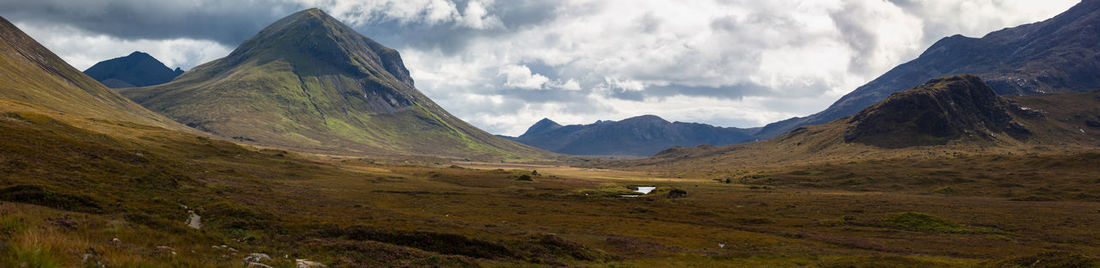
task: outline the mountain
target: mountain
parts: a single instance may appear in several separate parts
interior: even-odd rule
[[[85,70],[84,73],[111,88],[122,88],[148,86],[167,83],[184,72],[178,68],[173,70],[166,66],[161,62],[150,55],[139,51],[136,51],[127,56],[116,58],[100,62]]]
[[[822,161],[852,161],[862,159],[889,159],[909,157],[925,158],[946,153],[1031,152],[1056,152],[1083,148],[1093,150],[1100,145],[1100,91],[1030,95],[1025,96],[997,95],[992,87],[974,75],[957,75],[934,79],[909,90],[896,93],[856,114],[823,124],[800,127],[770,140],[719,147],[671,148],[633,164],[687,169],[731,165],[735,166]]]
[[[1011,110],[1018,109],[997,97],[993,89],[986,85],[980,78],[970,75],[962,75],[935,79],[913,89],[893,94],[885,100],[869,107],[851,117],[844,138],[844,142],[858,142],[881,147],[894,148],[928,145],[941,145],[953,140],[964,138],[987,140],[993,138],[995,134],[1007,134],[1017,139],[1025,139],[1031,133],[1019,123],[1012,122]]]
[[[659,117],[651,115],[645,115],[617,121],[601,121],[587,125],[574,125],[564,126],[545,118],[536,123],[515,140],[534,147],[560,153],[577,155],[632,156],[648,156],[672,146],[693,146],[705,144],[722,145],[744,142],[756,129],[725,128],[695,123],[669,122]]]
[[[148,87],[125,89],[120,92],[141,104],[187,125],[222,136],[262,145],[331,152],[390,154],[424,154],[463,157],[473,156],[523,158],[547,153],[484,132],[453,116],[417,90],[397,51],[386,47],[362,35],[317,8],[295,13],[277,21],[243,43],[228,56],[196,67],[169,83]]]
[[[172,120],[150,111],[107,88],[71,66],[6,20],[0,17],[0,86],[0,102],[9,109],[28,109],[93,118],[127,121],[149,125],[174,129],[187,129]]]
[[[1048,20],[993,32],[981,38],[973,38],[957,35],[939,40],[916,59],[898,66],[872,81],[848,94],[823,111],[806,117],[797,117],[766,125],[757,136],[760,140],[777,136],[800,126],[825,123],[857,112],[888,97],[892,93],[911,88],[931,79],[948,75],[970,73],[982,78],[999,94],[1025,95],[1029,94],[1091,91],[1100,86],[1100,41],[1100,0],[1085,0],[1063,13]]]

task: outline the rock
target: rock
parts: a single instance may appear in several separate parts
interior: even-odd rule
[[[1090,127],[1096,128],[1100,128],[1100,121],[1087,120],[1086,123],[1087,126]]]
[[[260,263],[256,263],[252,262],[254,263],[248,263],[247,267],[251,267],[266,268],[272,268],[274,267],[264,264]]]
[[[157,246],[154,251],[154,253],[159,254],[161,254],[175,256],[177,255],[173,248],[166,246]]]
[[[271,261],[272,259],[269,255],[262,253],[252,253],[245,257],[243,262],[248,263],[260,263],[266,261]]]
[[[668,198],[682,198],[687,197],[687,191],[680,189],[671,189],[668,194]]]
[[[83,264],[83,267],[107,267],[103,263],[101,258],[100,258],[95,250],[90,248],[86,251],[87,253],[82,256],[81,260],[81,264]]]
[[[62,218],[47,218],[53,225],[68,231],[75,231],[78,227],[78,223],[66,217]]]
[[[186,223],[188,227],[195,229],[201,229],[202,224],[201,223],[201,217],[192,210],[188,210],[189,217]]]
[[[327,267],[327,266],[318,262],[310,261],[306,259],[296,259],[296,268],[320,268]]]

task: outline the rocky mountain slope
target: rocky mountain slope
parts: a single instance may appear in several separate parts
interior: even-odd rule
[[[648,156],[672,146],[695,146],[704,144],[717,145],[727,145],[746,141],[756,129],[725,128],[696,123],[670,122],[654,115],[645,115],[617,121],[602,121],[591,124],[562,126],[549,119],[540,120],[515,140],[528,145],[554,152],[577,155],[632,156]]]
[[[174,70],[166,66],[161,62],[150,55],[139,51],[136,51],[127,56],[116,58],[100,62],[85,70],[84,73],[111,88],[122,88],[148,86],[162,84],[170,81],[185,72],[178,68]]]
[[[898,66],[872,81],[844,96],[824,111],[805,117],[797,117],[766,125],[756,137],[762,139],[774,137],[801,126],[825,123],[857,112],[877,102],[887,98],[890,94],[917,86],[933,78],[956,74],[974,74],[986,81],[998,94],[1025,95],[1029,94],[1090,91],[1100,87],[1100,46],[1095,45],[1100,43],[1100,0],[1085,0],[1063,13],[1044,21],[992,32],[981,38],[973,38],[957,35],[945,38],[935,43],[916,59]]]
[[[513,158],[541,157],[545,152],[486,133],[451,115],[417,90],[397,51],[383,46],[362,35],[318,9],[310,9],[293,14],[274,23],[243,43],[226,57],[194,68],[167,84],[122,90],[124,95],[145,106],[190,126],[222,136],[256,144],[317,151],[384,154],[425,154],[462,157]]]

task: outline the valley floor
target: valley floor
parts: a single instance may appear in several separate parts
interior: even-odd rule
[[[788,266],[855,267],[1006,266],[1044,264],[1095,266],[1100,255],[1100,171],[1095,170],[1096,152],[1082,152],[1083,163],[1055,165],[1042,170],[1068,169],[1079,173],[1071,178],[1051,177],[1039,184],[1004,179],[1021,170],[984,170],[980,173],[952,172],[953,166],[921,167],[899,162],[867,162],[748,171],[739,177],[684,177],[668,174],[559,166],[462,162],[411,165],[349,158],[315,158],[291,169],[278,169],[291,176],[258,177],[238,184],[210,181],[199,184],[216,190],[183,190],[227,201],[185,201],[186,198],[150,201],[191,206],[204,220],[202,229],[187,228],[188,208],[164,206],[146,214],[116,210],[83,211],[56,205],[51,208],[26,204],[34,201],[0,203],[0,234],[3,239],[4,266],[57,267],[84,265],[130,266],[142,263],[158,266],[245,266],[244,258],[255,251],[273,257],[264,264],[290,267],[296,259],[307,259],[335,266],[576,266],[643,267],[661,266],[716,267]],[[657,191],[635,198],[621,197],[637,186],[657,186]],[[866,170],[923,179],[898,180],[870,178]],[[221,172],[248,172],[237,162]],[[956,159],[959,164],[985,159]]]

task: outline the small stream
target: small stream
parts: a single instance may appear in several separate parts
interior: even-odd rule
[[[639,186],[633,191],[640,194],[621,195],[621,197],[641,197],[639,196],[648,194],[657,188],[656,186]]]

